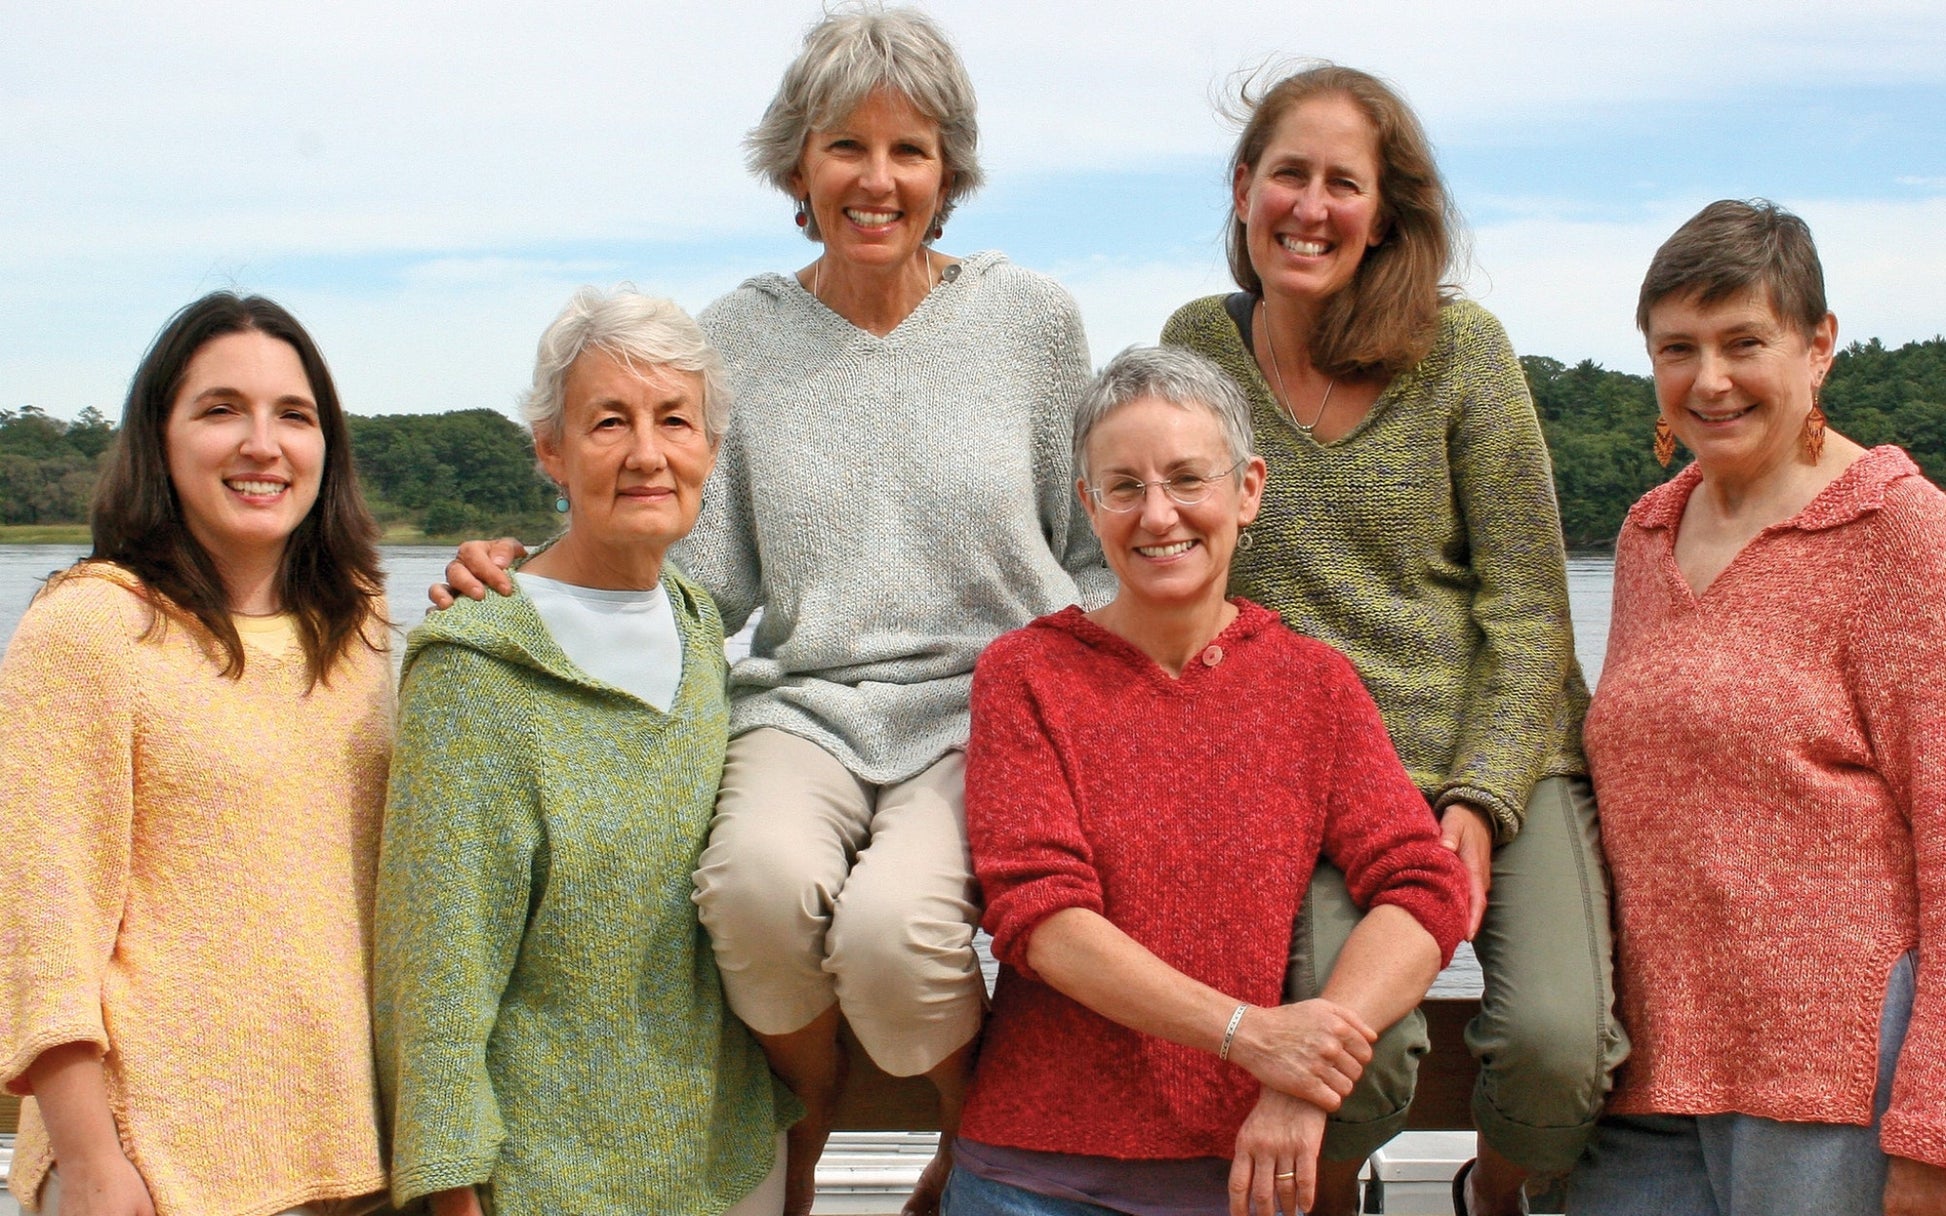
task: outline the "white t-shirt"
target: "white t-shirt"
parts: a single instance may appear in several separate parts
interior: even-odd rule
[[[682,644],[664,584],[647,591],[600,590],[582,587],[523,572],[514,577],[532,601],[546,627],[569,659],[587,675],[630,693],[656,709],[667,713],[677,692],[682,672]]]

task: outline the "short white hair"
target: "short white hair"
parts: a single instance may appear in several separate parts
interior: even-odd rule
[[[731,401],[722,359],[687,312],[669,300],[645,295],[625,286],[608,293],[590,286],[577,290],[538,342],[532,385],[521,397],[520,412],[532,431],[558,440],[562,431],[567,375],[577,358],[591,350],[599,350],[638,370],[661,366],[701,375],[705,436],[713,449],[728,427]]]
[[[935,224],[943,223],[957,204],[985,180],[977,158],[978,133],[975,92],[960,58],[938,25],[917,9],[864,6],[828,14],[807,32],[801,52],[787,70],[762,119],[743,140],[749,169],[787,195],[810,132],[842,122],[873,92],[883,88],[900,95],[939,125],[942,159],[949,179]],[[816,218],[806,210],[805,236],[821,240]]]

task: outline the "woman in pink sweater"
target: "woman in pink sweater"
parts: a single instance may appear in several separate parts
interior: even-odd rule
[[[0,1082],[26,1098],[10,1184],[28,1210],[63,1216],[346,1216],[382,1205],[384,1185],[368,1010],[372,889],[391,738],[391,692],[374,525],[359,496],[343,414],[321,355],[299,323],[274,302],[219,291],[185,308],[164,329],[138,369],[92,511],[93,553],[52,580],[25,614],[0,671],[0,989]]]
[[[1828,428],[1818,399],[1837,344],[1815,248],[1804,222],[1769,203],[1722,201],[1703,209],[1658,250],[1642,286],[1637,321],[1647,339],[1660,407],[1656,448],[1666,464],[1679,440],[1695,462],[1632,509],[1619,540],[1608,658],[1585,732],[1614,880],[1620,1008],[1634,1048],[1570,1194],[1574,1213],[1946,1213],[1946,735],[1946,498],[1896,446],[1866,450]]]
[[[1416,1004],[1466,929],[1467,881],[1461,862],[1440,844],[1436,820],[1397,759],[1374,705],[1347,659],[1288,630],[1273,613],[1224,593],[1240,528],[1256,515],[1265,467],[1249,450],[1249,412],[1233,382],[1201,357],[1179,349],[1129,349],[1108,365],[1077,408],[1075,450],[1082,502],[1120,586],[1115,600],[1091,613],[1073,606],[996,640],[976,666],[967,772],[967,827],[1001,976],[960,1132],[944,1210],[950,1216],[996,1213],[1265,1214],[1308,1206],[1322,1123],[1359,1075],[1376,1034]],[[1343,867],[1357,902],[1369,908],[1318,1000],[1279,1005],[1292,925],[1313,866],[1322,854]]]

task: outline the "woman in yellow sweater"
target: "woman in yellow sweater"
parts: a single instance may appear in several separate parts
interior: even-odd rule
[[[390,678],[374,525],[358,494],[343,414],[318,349],[287,311],[265,299],[216,292],[183,309],[163,330],[133,378],[117,442],[93,504],[91,556],[51,579],[21,623],[0,667],[0,901],[0,1082],[26,1097],[10,1185],[28,1209],[65,1216],[343,1216],[375,1209],[384,1189],[367,1009],[372,879],[390,743]]]

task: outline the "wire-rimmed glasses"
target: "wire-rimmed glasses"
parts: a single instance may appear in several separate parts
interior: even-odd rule
[[[1150,487],[1159,488],[1173,502],[1180,506],[1194,506],[1206,500],[1218,482],[1234,474],[1244,464],[1247,457],[1222,470],[1206,474],[1180,472],[1170,477],[1153,481],[1144,481],[1124,475],[1110,478],[1105,484],[1089,486],[1087,492],[1099,507],[1112,512],[1120,513],[1136,510],[1145,504]]]

